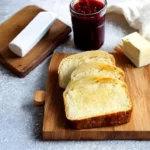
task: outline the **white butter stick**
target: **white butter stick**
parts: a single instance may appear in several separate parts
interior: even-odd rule
[[[21,33],[20,33],[9,43],[9,47],[12,52],[21,57],[23,57],[35,46],[48,31],[56,19],[56,14],[48,12],[40,12],[27,26],[23,29]]]

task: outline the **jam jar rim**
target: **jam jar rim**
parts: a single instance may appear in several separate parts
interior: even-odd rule
[[[84,16],[92,16],[100,13],[104,11],[105,11],[105,10],[107,6],[107,0],[103,0],[105,1],[104,6],[103,8],[96,12],[95,13],[87,14],[80,13],[74,10],[72,6],[72,4],[74,0],[72,0],[69,6],[70,6],[70,12],[71,12],[77,15]]]

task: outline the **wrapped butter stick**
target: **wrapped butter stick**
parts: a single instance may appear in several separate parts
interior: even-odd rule
[[[14,40],[9,43],[9,47],[12,52],[21,57],[23,57],[35,46],[48,31],[56,19],[56,14],[48,12],[40,12],[27,26],[23,29],[21,33],[18,34],[15,38]]]

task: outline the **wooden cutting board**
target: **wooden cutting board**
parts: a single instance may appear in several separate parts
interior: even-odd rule
[[[46,89],[46,96],[44,108],[43,132],[43,140],[118,140],[116,139],[123,140],[150,140],[150,65],[142,68],[135,68],[129,60],[125,56],[121,54],[113,53],[114,57],[115,57],[117,66],[121,68],[125,71],[126,77],[126,82],[129,88],[130,95],[134,105],[132,117],[130,122],[124,125],[117,126],[113,127],[106,127],[90,129],[78,130],[72,129],[67,122],[65,116],[63,101],[62,96],[63,90],[59,88],[58,81],[58,77],[57,72],[58,66],[61,60],[71,54],[55,53],[53,56],[49,67],[47,84]]]
[[[27,6],[18,12],[13,16],[9,19],[0,25],[0,62],[12,72],[14,73],[19,77],[23,77],[25,76],[39,64],[48,56],[52,53],[55,48],[69,36],[67,35],[71,32],[71,28],[59,20],[57,19],[43,39],[28,53],[25,57],[21,58],[14,54],[9,50],[8,45],[27,25],[39,12],[44,11],[44,10],[36,6]]]

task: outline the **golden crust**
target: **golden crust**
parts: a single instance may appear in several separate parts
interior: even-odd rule
[[[130,110],[126,111],[120,112],[109,114],[104,115],[102,116],[98,116],[86,119],[78,120],[68,120],[68,121],[71,125],[73,128],[78,129],[96,128],[101,127],[111,126],[115,126],[127,123],[130,121],[131,116],[132,112],[132,107]]]

